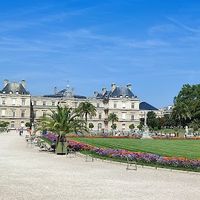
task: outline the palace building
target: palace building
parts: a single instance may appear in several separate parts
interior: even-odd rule
[[[125,85],[127,86],[120,87],[113,83],[110,89],[102,88],[102,92],[94,92],[94,95],[91,97],[87,97],[79,95],[74,94],[73,90],[69,85],[63,90],[59,91],[55,88],[54,94],[47,95],[41,96],[33,96],[27,91],[26,87],[26,83],[24,80],[18,83],[5,80],[3,89],[0,92],[0,121],[7,121],[10,123],[9,128],[11,129],[24,127],[26,122],[36,123],[41,117],[51,113],[51,110],[55,110],[58,105],[68,106],[73,108],[77,108],[81,102],[87,101],[91,103],[95,106],[97,111],[95,116],[89,116],[88,120],[88,124],[92,123],[94,126],[93,130],[98,132],[99,131],[111,131],[111,124],[108,120],[109,113],[115,113],[118,117],[118,122],[116,122],[117,130],[125,132],[130,130],[129,127],[132,123],[136,128],[140,122],[140,118],[144,116],[143,113],[147,110],[147,106],[150,112],[151,108],[153,109],[159,117],[159,110],[152,106],[148,104],[144,104],[144,102],[140,102],[139,98],[132,92],[131,84]],[[141,107],[145,107],[144,111]]]

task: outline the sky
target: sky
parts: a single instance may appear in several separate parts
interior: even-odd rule
[[[199,84],[200,76],[200,0],[194,0],[41,0],[0,0],[0,82],[6,79],[13,81],[27,80],[27,89],[34,95],[52,94],[55,86],[60,90],[65,88],[68,84],[74,88],[75,93],[81,95],[92,96],[94,91],[101,91],[102,86],[110,89],[111,82],[121,86],[131,83],[133,92],[141,101],[145,101],[158,108],[172,104],[173,100],[184,84]]]

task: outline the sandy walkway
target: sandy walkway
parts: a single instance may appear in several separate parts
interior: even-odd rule
[[[118,200],[116,199],[125,200],[173,200],[200,200],[200,175],[177,172],[173,172],[166,170],[144,169],[140,168],[136,171],[126,171],[125,166],[98,161],[92,162],[87,162],[82,158],[67,158],[64,156],[59,156],[52,154],[43,152],[39,152],[37,148],[27,147],[24,138],[19,136],[15,133],[0,134],[0,200],[61,200],[59,199],[72,200],[76,199],[79,200],[90,199],[95,200],[99,199]]]

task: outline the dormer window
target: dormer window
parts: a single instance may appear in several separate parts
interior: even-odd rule
[[[12,91],[10,91],[9,94],[12,94]]]
[[[16,92],[17,96],[19,93],[17,90]]]

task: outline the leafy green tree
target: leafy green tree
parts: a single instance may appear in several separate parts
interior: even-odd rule
[[[42,118],[39,123],[39,129],[43,130],[45,129],[51,131],[57,135],[57,139],[56,152],[57,154],[61,154],[65,153],[64,143],[66,134],[68,134],[74,132],[79,132],[88,131],[87,127],[86,126],[86,122],[82,119],[80,118],[80,114],[76,112],[72,108],[66,107],[57,106],[57,110],[55,111],[50,111],[52,112],[51,114],[47,116]]]
[[[28,128],[31,128],[31,123],[30,122],[26,122],[25,126]]]
[[[87,124],[88,116],[88,115],[92,116],[96,116],[96,109],[94,105],[89,102],[81,102],[78,107],[77,111],[82,115],[85,117],[86,124]]]
[[[151,111],[147,113],[147,124],[150,129],[156,129],[154,128],[158,127],[159,123],[157,117],[156,119],[156,115],[155,112]]]
[[[174,98],[174,108],[172,114],[173,119],[176,121],[176,125],[179,126],[185,127],[187,125],[191,125],[193,121],[198,120],[196,121],[200,120],[200,84],[194,85],[185,84],[182,88],[177,96],[177,97]]]
[[[89,123],[89,128],[92,130],[94,128],[94,124],[93,123]]]
[[[108,117],[108,121],[111,121],[111,125],[115,124],[113,123],[116,122],[119,120],[116,114],[114,113],[110,113]]]
[[[117,126],[115,123],[111,125],[111,128],[114,130],[116,130]]]
[[[7,128],[9,126],[9,122],[4,121],[0,121],[0,127],[5,128]]]
[[[129,127],[129,128],[131,131],[132,132],[135,127],[135,125],[134,124],[130,124]]]
[[[0,132],[3,132],[8,130],[9,122],[5,121],[0,121]]]
[[[143,126],[144,125],[140,124],[136,127],[140,130],[142,130]]]

